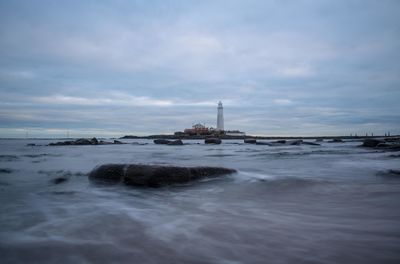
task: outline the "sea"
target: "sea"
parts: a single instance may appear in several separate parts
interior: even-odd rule
[[[57,140],[25,139],[17,140],[1,139],[0,144],[0,263],[233,263],[400,263],[400,152],[387,152],[361,148],[359,141],[347,141],[343,143],[321,142],[320,146],[302,145],[296,146],[290,145],[276,146],[245,144],[240,140],[225,140],[219,145],[204,145],[203,141],[185,140],[183,146],[155,145],[150,139],[124,140],[124,145],[75,146],[45,146]],[[96,166],[109,163],[154,164],[185,166],[218,166],[236,169],[237,173],[216,178],[158,188],[140,188],[121,185],[101,186],[89,182],[87,175]]]

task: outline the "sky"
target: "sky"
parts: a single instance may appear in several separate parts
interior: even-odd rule
[[[296,0],[190,1],[114,0],[106,1],[0,0],[0,137],[88,137],[92,136],[109,137],[171,133],[187,128],[199,122],[215,128],[218,100],[224,103],[225,129],[244,131],[248,134],[259,135],[305,136],[332,135],[400,133],[400,0]]]

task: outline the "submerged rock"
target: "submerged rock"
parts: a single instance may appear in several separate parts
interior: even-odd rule
[[[256,144],[257,142],[258,141],[254,138],[246,138],[245,140],[244,138],[244,143],[252,144]]]
[[[221,144],[221,142],[222,142],[220,138],[206,138],[205,140],[205,144]]]
[[[159,187],[179,183],[185,183],[204,178],[216,177],[236,172],[237,170],[219,167],[184,167],[172,166],[150,165],[122,164],[107,164],[96,167],[92,170],[89,175],[90,180],[97,183],[105,183],[112,184],[123,183],[127,185],[150,187]]]
[[[391,177],[395,178],[400,179],[400,170],[392,169],[390,169],[386,171],[381,171],[376,174],[377,176],[386,177]]]
[[[65,182],[69,179],[65,177],[59,177],[54,179],[51,181],[55,184],[60,184]]]

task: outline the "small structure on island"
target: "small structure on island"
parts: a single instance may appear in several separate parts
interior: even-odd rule
[[[214,129],[206,127],[205,124],[197,123],[192,126],[192,128],[187,128],[184,130],[184,134],[191,135],[210,135]]]
[[[241,137],[245,136],[245,133],[238,130],[225,130],[224,125],[223,103],[219,100],[217,110],[217,128],[210,127],[206,127],[206,125],[201,123],[192,124],[192,128],[186,128],[183,132],[179,131],[174,133],[175,136],[183,137],[190,136],[188,137],[199,136],[213,136],[217,137],[224,136],[231,138]]]

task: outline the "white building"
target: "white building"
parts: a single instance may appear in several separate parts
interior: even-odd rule
[[[218,106],[217,124],[217,128],[216,130],[220,131],[224,131],[224,123],[223,110],[223,106],[221,101],[219,101]]]

